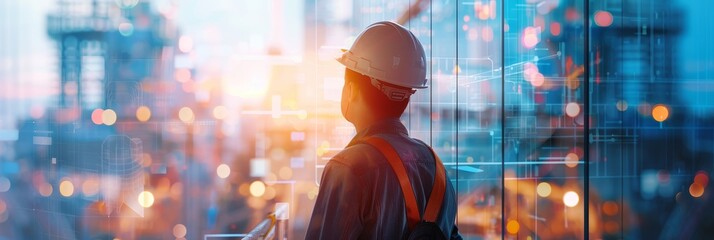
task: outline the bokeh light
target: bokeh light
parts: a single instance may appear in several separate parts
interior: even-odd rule
[[[191,80],[192,76],[191,72],[189,69],[183,68],[178,68],[180,69],[175,70],[174,76],[176,80],[177,81],[183,83],[189,82]]]
[[[213,114],[214,118],[218,120],[222,120],[226,118],[228,114],[228,110],[225,106],[221,105],[214,107],[212,114]]]
[[[604,225],[604,228],[605,232],[612,234],[617,234],[619,230],[620,226],[620,225],[618,222],[614,221],[606,221]]]
[[[278,173],[279,178],[284,180],[292,178],[293,174],[293,172],[292,168],[288,167],[281,167]]]
[[[652,108],[652,112],[651,114],[654,120],[658,122],[662,122],[666,120],[669,116],[669,110],[666,106],[659,104]]]
[[[543,85],[545,81],[543,74],[539,73],[535,73],[532,78],[531,80],[531,84],[535,87],[539,87]]]
[[[452,68],[452,72],[453,74],[457,74],[461,73],[461,67],[459,65],[455,65],[453,69]]]
[[[181,182],[177,182],[177,183],[172,184],[169,191],[172,198],[177,199],[178,199],[182,196],[183,190],[183,185]]]
[[[628,105],[627,101],[623,100],[618,100],[616,104],[616,108],[619,109],[617,110],[623,112],[627,110],[628,109]]]
[[[479,33],[477,29],[475,28],[470,28],[468,32],[468,36],[467,36],[469,40],[474,41],[478,39],[478,35]]]
[[[196,91],[196,86],[197,86],[196,82],[190,79],[182,83],[181,87],[184,92],[188,93],[192,93]]]
[[[179,44],[178,42],[179,50],[182,52],[187,53],[192,51],[194,46],[194,42],[192,38],[189,36],[181,36],[179,39]]]
[[[492,41],[494,36],[493,29],[492,27],[488,26],[484,26],[481,31],[481,36],[485,43],[486,42],[490,42]]]
[[[581,110],[579,104],[574,102],[571,102],[566,105],[565,110],[566,115],[570,117],[575,117],[579,115]]]
[[[536,190],[537,194],[542,197],[548,197],[551,193],[551,186],[549,183],[545,182],[542,182],[537,185]]]
[[[94,109],[91,114],[91,119],[94,124],[99,125],[103,124],[103,109]]]
[[[652,111],[653,109],[652,105],[646,102],[642,102],[638,107],[638,112],[643,116],[647,116],[647,117],[652,115]]]
[[[319,188],[318,187],[314,187],[306,194],[308,198],[308,199],[313,200],[314,200],[319,192]]]
[[[0,193],[8,192],[10,190],[11,186],[11,182],[7,177],[1,176],[0,177]]]
[[[117,120],[117,116],[115,111],[111,109],[107,109],[102,112],[102,121],[105,125],[109,126],[113,125],[116,121]]]
[[[0,215],[3,215],[7,209],[7,205],[5,201],[2,199],[0,199]]]
[[[261,197],[265,192],[266,188],[265,184],[261,181],[255,181],[251,183],[249,189],[251,195],[255,197]]]
[[[96,195],[99,191],[99,182],[95,179],[91,178],[84,181],[84,183],[82,185],[82,191],[85,196],[92,196]]]
[[[45,116],[46,110],[47,109],[43,106],[39,105],[35,105],[31,107],[30,112],[30,116],[34,119],[40,119]]]
[[[187,229],[185,225],[181,224],[175,224],[172,230],[173,235],[177,238],[181,238],[185,237],[187,233]]]
[[[187,107],[182,107],[179,111],[179,119],[183,122],[189,124],[189,123],[193,123],[195,117],[193,112],[191,108]]]
[[[121,35],[126,37],[127,36],[131,36],[134,32],[134,25],[131,23],[127,22],[123,22],[118,25],[118,30]]]
[[[328,150],[330,147],[330,145],[328,141],[323,141],[318,147],[316,151],[316,154],[319,156],[321,156],[328,152]]]
[[[495,4],[493,0],[489,3],[475,2],[474,7],[475,15],[481,20],[487,20],[487,19],[495,17],[496,16],[493,16],[495,12]]]
[[[51,184],[47,183],[43,183],[38,187],[38,191],[41,196],[46,197],[50,196],[53,192],[53,187]]]
[[[145,122],[149,120],[151,117],[151,110],[146,106],[141,106],[137,108],[136,112],[136,116],[137,120],[141,122]]]
[[[154,196],[151,192],[147,191],[142,191],[138,196],[137,200],[140,206],[144,208],[148,208],[152,206],[154,203]]]
[[[520,229],[520,224],[515,220],[509,220],[507,223],[506,228],[508,233],[513,234],[513,235],[517,234]]]
[[[552,22],[550,25],[550,31],[551,35],[555,36],[559,36],[561,33],[561,24],[558,22]]]
[[[691,196],[697,198],[701,197],[704,193],[705,189],[703,188],[705,187],[700,184],[695,182],[696,183],[692,183],[689,188],[689,192]]]
[[[607,201],[603,203],[602,208],[603,213],[604,213],[609,216],[614,216],[619,212],[619,208],[617,203],[611,201]]]
[[[606,27],[610,26],[613,22],[613,16],[610,12],[606,11],[597,11],[594,15],[595,24],[598,26],[602,27]]]
[[[576,153],[572,153],[572,152],[566,155],[564,160],[567,167],[573,168],[577,166],[579,161],[579,157]]]
[[[142,166],[146,167],[150,167],[151,166],[153,162],[153,158],[152,158],[151,154],[147,153],[143,153],[141,158],[142,160]]]
[[[694,182],[703,186],[704,187],[706,187],[708,184],[709,178],[706,172],[702,171],[698,171],[694,178]],[[2,189],[0,189],[0,192],[2,192]]]
[[[238,189],[238,193],[242,196],[248,196],[250,193],[249,188],[250,184],[246,183],[243,183],[239,185]]]
[[[65,179],[61,181],[59,187],[60,194],[65,197],[69,197],[73,195],[74,191],[74,187],[73,183],[69,180],[67,179]]]
[[[572,191],[567,191],[563,196],[563,203],[568,207],[575,207],[579,202],[579,196],[576,192]]]
[[[523,64],[523,75],[525,80],[530,82],[531,81],[534,74],[539,72],[537,65],[531,62],[527,62]]]
[[[540,41],[539,34],[540,34],[538,29],[534,27],[526,27],[523,32],[522,42],[525,48],[532,48],[536,46]]]
[[[218,177],[222,179],[224,179],[228,177],[230,175],[231,171],[230,167],[226,164],[221,164],[217,167],[216,172]]]

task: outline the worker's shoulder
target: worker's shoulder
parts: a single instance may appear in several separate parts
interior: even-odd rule
[[[377,149],[370,145],[363,143],[359,143],[350,146],[344,149],[334,156],[330,161],[331,162],[342,165],[349,168],[358,173],[367,170],[377,167],[381,166],[384,161],[382,155]]]

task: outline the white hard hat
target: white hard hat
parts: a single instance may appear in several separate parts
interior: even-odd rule
[[[370,25],[356,38],[350,49],[345,51],[341,57],[336,59],[347,68],[364,75],[368,76],[373,79],[373,85],[379,88],[382,88],[382,84],[376,85],[374,79],[402,87],[420,89],[429,87],[426,84],[426,60],[425,53],[421,44],[417,38],[407,29],[396,23],[388,21],[381,21]],[[381,89],[386,94],[390,95],[385,89]]]

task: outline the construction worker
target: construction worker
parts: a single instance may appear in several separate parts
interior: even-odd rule
[[[393,22],[384,21],[371,24],[358,36],[350,49],[345,51],[338,61],[345,66],[345,83],[342,91],[341,110],[344,117],[355,126],[357,133],[347,147],[331,159],[324,169],[319,192],[308,228],[306,239],[398,239],[413,238],[419,232],[428,234],[419,236],[423,239],[461,239],[455,224],[456,208],[456,194],[447,177],[442,163],[425,143],[409,137],[407,129],[399,120],[409,101],[409,97],[418,89],[426,89],[426,60],[422,45],[410,31]]]

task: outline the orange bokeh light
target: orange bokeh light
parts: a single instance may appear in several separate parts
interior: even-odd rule
[[[656,105],[652,110],[652,116],[655,121],[662,122],[664,121],[668,118],[669,114],[669,110],[666,106],[662,105]]]
[[[689,192],[691,196],[697,198],[701,197],[704,193],[704,186],[695,182],[696,183],[692,183],[689,188]]]
[[[610,216],[615,216],[619,211],[619,207],[617,203],[610,201],[608,201],[603,204],[602,209],[603,213]]]
[[[142,121],[140,122],[145,122],[149,120],[151,116],[151,110],[146,106],[141,106],[137,108],[136,113],[137,120]]]
[[[508,221],[506,228],[508,232],[508,233],[513,234],[517,234],[520,228],[520,224],[515,220],[512,220]]]

